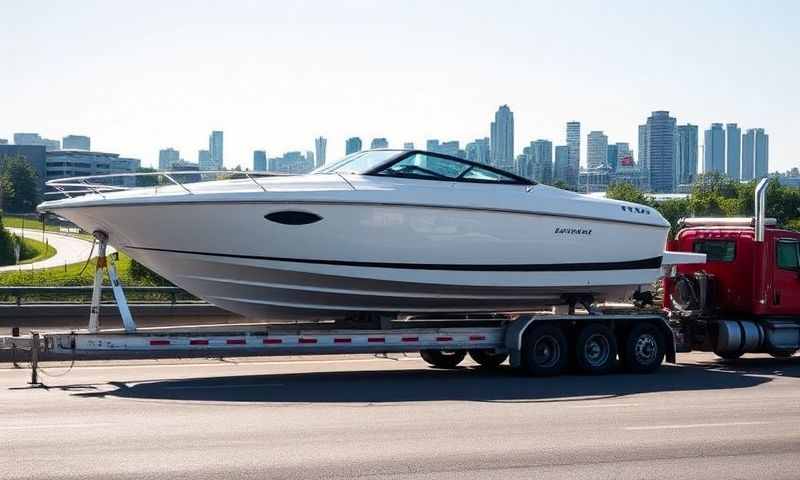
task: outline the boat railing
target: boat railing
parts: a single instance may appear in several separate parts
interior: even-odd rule
[[[213,171],[167,171],[123,173],[69,177],[50,180],[44,184],[53,190],[44,193],[47,195],[60,195],[69,197],[91,193],[98,194],[104,197],[106,193],[130,190],[136,188],[154,188],[157,195],[159,187],[168,186],[176,186],[188,194],[195,194],[191,186],[209,181],[222,180],[248,179],[258,188],[264,191],[268,190],[256,179],[261,177],[286,176],[292,174],[273,172],[226,170],[215,170]]]

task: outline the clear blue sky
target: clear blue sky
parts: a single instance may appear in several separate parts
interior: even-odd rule
[[[585,135],[591,130],[605,130],[612,142],[627,141],[635,147],[637,127],[652,110],[669,109],[679,120],[707,128],[711,122],[738,122],[742,128],[764,127],[770,135],[770,170],[800,165],[800,1],[615,1],[611,2],[407,1],[237,1],[215,2],[183,1],[83,1],[69,2],[7,1],[0,4],[0,138],[10,138],[14,132],[33,131],[54,139],[70,133],[91,135],[94,149],[116,152],[154,164],[159,148],[178,147],[185,159],[194,161],[212,129],[225,130],[225,165],[252,166],[252,149],[266,149],[271,156],[290,150],[313,150],[313,136],[328,137],[328,161],[342,155],[346,136],[387,136],[394,147],[407,140],[423,146],[425,138],[468,140],[489,135],[489,123],[499,104],[509,104],[515,114],[517,152],[532,139],[547,138],[558,144],[565,142],[564,122],[581,120],[585,162]]]

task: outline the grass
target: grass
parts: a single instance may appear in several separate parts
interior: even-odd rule
[[[23,245],[21,249],[19,264],[29,264],[45,260],[52,257],[56,254],[56,249],[48,244],[27,237],[22,239]]]
[[[38,220],[31,218],[5,214],[2,217],[2,222],[5,227],[22,229],[24,227],[25,231],[31,231],[42,232],[42,223]],[[56,225],[45,224],[45,231],[70,235],[86,239],[90,241],[92,240],[92,236],[85,233],[72,233],[62,232],[60,226]]]
[[[0,286],[92,286],[96,267],[96,258],[93,258],[84,269],[85,262],[71,264],[40,270],[21,269],[0,274]],[[123,285],[142,285],[142,282],[135,281],[130,276],[131,259],[125,255],[119,252],[119,258],[116,263],[118,274]]]

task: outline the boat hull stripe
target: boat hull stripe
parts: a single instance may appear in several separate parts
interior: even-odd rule
[[[630,261],[540,264],[437,264],[351,261],[312,259],[301,259],[208,252],[131,246],[125,248],[147,251],[243,259],[312,264],[354,267],[420,270],[496,272],[564,272],[655,269],[660,268],[662,260],[662,256]]]

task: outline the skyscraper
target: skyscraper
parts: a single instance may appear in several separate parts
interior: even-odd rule
[[[351,137],[346,140],[346,155],[358,152],[362,150],[362,140],[358,137]]]
[[[617,153],[617,157],[615,161],[614,169],[621,165],[626,158],[633,160],[633,153],[628,142],[617,142],[616,145]]]
[[[472,142],[467,144],[465,148],[466,152],[466,159],[475,162],[483,164],[491,164],[490,138],[484,138],[482,139],[476,139]]]
[[[440,141],[437,139],[430,139],[426,140],[426,151],[433,152],[439,152],[440,146]]]
[[[389,144],[387,139],[383,137],[377,137],[379,138],[374,138],[372,139],[370,148],[373,149],[384,149],[389,148]]]
[[[762,128],[755,129],[754,167],[756,180],[766,177],[768,175],[769,167],[769,144],[768,146],[769,137]]]
[[[404,150],[414,150],[414,143],[412,142],[404,142],[403,147]]]
[[[725,173],[725,131],[722,123],[712,123],[710,129],[706,130],[704,134],[704,156],[703,169],[704,173],[716,172]]]
[[[647,160],[649,164],[650,174],[650,187],[654,193],[672,193],[675,189],[675,163],[677,142],[676,141],[676,119],[670,116],[668,111],[654,111],[647,120],[646,127]]]
[[[569,160],[565,178],[562,180],[572,187],[577,187],[578,177],[580,166],[580,122],[576,121],[572,121],[566,123],[566,140],[568,151]]]
[[[553,182],[553,147],[551,141],[541,139],[531,143],[532,151],[533,179],[541,183],[550,184]]]
[[[569,185],[568,176],[569,178],[569,147],[566,145],[555,146],[555,154],[553,176],[554,181],[560,181]]]
[[[209,138],[209,151],[210,161],[212,168],[208,168],[207,170],[221,170],[224,164],[223,143],[223,131],[212,131],[212,132]],[[201,170],[206,170],[201,166],[200,165]]]
[[[650,173],[650,169],[648,155],[647,128],[646,124],[638,125],[638,140],[639,162],[639,166],[643,173],[643,175],[647,180],[648,185],[649,183]]]
[[[172,148],[167,148],[159,151],[159,158],[158,169],[164,171],[168,171],[172,169],[173,165],[180,161],[180,155],[179,151]]]
[[[736,123],[728,123],[726,126],[726,139],[727,143],[726,150],[726,173],[728,177],[734,180],[740,180],[741,176],[741,170],[740,166],[741,162],[741,130]]]
[[[69,135],[62,138],[62,149],[67,150],[81,150],[90,151],[90,137],[86,136],[78,135]]]
[[[755,129],[748,129],[742,137],[741,147],[742,151],[741,160],[741,180],[748,181],[755,179]]]
[[[198,166],[201,171],[215,170],[215,168],[211,161],[210,152],[207,150],[198,150]]]
[[[608,137],[601,131],[591,131],[587,137],[587,164],[588,168],[595,168],[607,166],[608,144]]]
[[[607,158],[606,162],[611,170],[616,170],[618,163],[618,145],[614,144],[614,145],[609,144],[607,147]]]
[[[677,127],[678,138],[677,143],[676,177],[678,184],[689,184],[693,182],[697,173],[698,161],[698,128],[696,125],[686,124]]]
[[[514,124],[513,113],[507,105],[502,105],[495,114],[495,120],[491,124],[490,141],[492,164],[496,167],[510,171],[514,171]]]
[[[267,159],[266,152],[262,150],[255,150],[253,153],[253,171],[259,172],[260,171],[267,171]]]
[[[326,149],[327,139],[320,136],[315,139],[315,144],[316,160],[315,167],[320,167],[326,163]]]

